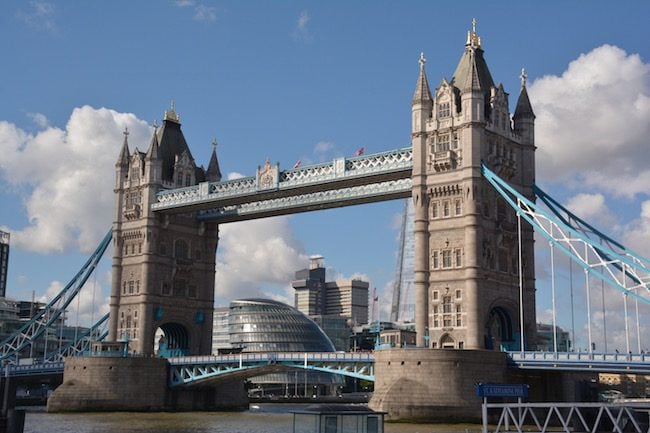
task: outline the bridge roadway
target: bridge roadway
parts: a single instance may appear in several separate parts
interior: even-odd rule
[[[412,149],[408,147],[385,152],[350,158],[339,158],[327,163],[311,165],[281,171],[277,165],[267,165],[259,169],[257,175],[219,182],[205,182],[195,186],[160,191],[157,195],[157,201],[150,208],[158,214],[197,212],[197,219],[227,222],[359,204],[411,196]]]
[[[225,378],[236,376],[248,377],[266,372],[293,369],[304,369],[339,374],[365,380],[374,381],[374,354],[367,352],[311,352],[305,353],[291,352],[253,353],[212,356],[193,356],[168,358],[170,369],[169,383],[170,387],[198,384],[221,377]],[[548,370],[594,372],[650,375],[650,354],[591,353],[587,352],[507,352],[510,364],[514,368],[530,370]],[[0,369],[0,376],[21,377],[41,375],[63,374],[64,362],[51,362],[28,365],[8,365]]]

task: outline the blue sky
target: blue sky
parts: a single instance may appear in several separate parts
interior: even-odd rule
[[[532,104],[537,116],[537,181],[564,203],[646,255],[650,255],[649,155],[650,73],[647,21],[650,3],[641,1],[452,2],[178,1],[137,1],[87,2],[6,0],[0,20],[0,48],[4,56],[0,78],[0,227],[12,232],[8,295],[13,298],[48,297],[69,280],[112,223],[113,165],[119,152],[124,125],[129,127],[131,148],[146,148],[153,120],[160,121],[172,98],[196,162],[207,165],[213,136],[219,141],[218,154],[223,173],[249,175],[268,158],[288,169],[299,159],[308,164],[351,155],[362,146],[370,153],[409,145],[410,103],[417,77],[419,53],[424,51],[429,82],[433,88],[445,77],[451,78],[474,17],[494,81],[503,83],[514,111],[521,68],[526,67]],[[386,318],[397,243],[397,223],[403,204],[398,201],[224,226],[218,259],[217,298],[221,304],[236,296],[266,295],[290,301],[289,282],[295,270],[306,265],[308,255],[323,254],[332,277],[363,276],[382,294],[382,311]],[[104,262],[96,284],[108,296],[110,261]],[[613,328],[622,321],[613,295],[607,324]],[[548,263],[537,264],[540,292],[546,292]],[[549,297],[539,296],[538,316],[548,320]],[[622,348],[620,327],[608,337]]]

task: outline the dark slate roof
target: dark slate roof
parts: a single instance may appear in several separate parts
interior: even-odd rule
[[[468,87],[472,89],[480,90],[485,94],[487,102],[489,100],[491,87],[494,87],[494,82],[486,62],[483,56],[483,49],[469,45],[467,45],[451,80],[451,84],[462,90],[468,90]]]
[[[535,117],[529,98],[527,92],[525,84],[521,89],[521,90],[513,117],[513,119],[517,119],[525,117],[534,119]]]
[[[216,153],[216,145],[213,149],[211,157],[209,163],[207,171],[207,180],[213,182],[218,182],[221,180],[222,176],[219,165]]]
[[[185,150],[193,161],[193,158],[180,127],[180,123],[173,120],[165,119],[162,126],[158,132],[159,152],[162,161],[162,179],[168,181],[173,180],[173,171],[176,155],[181,155]]]
[[[116,166],[128,166],[130,155],[128,144],[128,133],[125,133],[124,136],[123,146],[122,147],[116,163]]]
[[[422,64],[420,71],[416,87],[413,98],[413,103],[420,102],[431,102],[432,98],[423,65]]]

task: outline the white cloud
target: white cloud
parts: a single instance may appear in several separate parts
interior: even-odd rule
[[[216,20],[217,15],[216,14],[216,8],[211,6],[207,6],[202,4],[200,4],[195,7],[193,19],[197,21],[211,22]]]
[[[203,3],[199,2],[198,3],[194,0],[176,0],[176,5],[181,8],[193,8],[193,15],[192,20],[200,22],[211,22],[216,21],[217,17],[217,8],[213,6],[209,6]]]
[[[31,118],[35,125],[43,129],[48,127],[49,125],[49,121],[46,116],[40,113],[28,113],[28,117]]]
[[[625,228],[625,233],[623,237],[623,244],[632,250],[646,257],[650,257],[650,199],[641,203],[641,212],[640,217],[630,222]]]
[[[601,227],[612,227],[616,220],[616,218],[608,208],[605,202],[605,195],[598,193],[594,194],[580,193],[569,198],[565,206],[569,210],[582,219],[589,222],[592,226]]]
[[[50,3],[42,1],[29,1],[29,10],[18,12],[17,17],[33,28],[40,30],[45,30],[51,32],[57,32],[57,27],[54,20],[55,10],[54,6]]]
[[[303,10],[299,15],[298,19],[297,19],[293,34],[294,40],[304,42],[310,42],[312,39],[312,35],[309,28],[309,23],[311,19],[308,12]]]
[[[334,143],[327,141],[319,141],[314,147],[314,152],[318,157],[325,158],[327,154],[333,150],[335,148]]]
[[[28,133],[7,122],[0,121],[0,176],[8,183],[18,186],[26,186],[30,191],[23,201],[29,220],[27,227],[6,227],[12,234],[12,244],[21,249],[43,253],[65,251],[73,246],[86,252],[92,251],[111,225],[114,201],[112,187],[114,176],[114,167],[123,139],[122,132],[125,126],[129,128],[131,143],[145,144],[149,141],[151,132],[146,123],[130,113],[120,113],[104,108],[97,109],[87,106],[73,110],[65,129],[49,126],[34,134]]]
[[[288,216],[271,218],[220,225],[220,237],[217,260],[215,283],[215,295],[218,303],[246,297],[269,297],[293,304],[293,289],[289,290],[288,283],[293,279],[295,271],[305,267],[309,259],[304,253],[304,248],[294,237]]]
[[[560,182],[569,180],[598,188],[613,194],[631,197],[639,193],[646,193],[650,177],[647,155],[650,128],[650,65],[643,62],[638,54],[629,54],[615,46],[603,45],[571,62],[567,70],[560,76],[546,76],[535,81],[528,89],[536,116],[536,135],[538,170],[540,178],[551,179]]]
[[[66,309],[66,320],[65,324],[68,326],[91,326],[95,323],[102,317],[109,312],[109,298],[103,298],[103,289],[98,281],[91,278],[82,288]],[[52,281],[46,290],[45,294],[38,299],[38,301],[47,304],[52,300],[60,293],[64,286],[60,281]]]

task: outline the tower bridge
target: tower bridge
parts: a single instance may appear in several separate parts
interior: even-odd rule
[[[546,394],[572,393],[562,385],[566,370],[592,374],[602,371],[647,372],[646,357],[551,355],[529,353],[534,344],[536,320],[534,230],[546,230],[546,219],[554,224],[547,239],[590,273],[643,300],[647,300],[645,263],[623,248],[595,247],[583,256],[572,242],[578,238],[582,246],[603,243],[604,237],[583,236],[573,215],[556,218],[537,212],[534,198],[542,193],[535,185],[535,116],[527,92],[524,72],[514,113],[509,112],[509,93],[492,79],[475,25],[468,33],[462,56],[451,78],[445,79],[431,92],[421,54],[416,88],[411,103],[411,147],[286,170],[268,161],[252,176],[222,182],[215,146],[207,169],[197,166],[182,133],[180,121],[173,106],[165,114],[162,126],[155,130],[146,152],[130,151],[127,132],[116,164],[115,207],[112,231],[113,257],[108,342],[127,341],[130,355],[121,371],[118,359],[86,358],[65,363],[66,375],[84,385],[77,389],[70,385],[54,393],[58,406],[72,396],[85,404],[93,398],[92,390],[103,386],[119,393],[134,407],[139,407],[132,395],[140,381],[154,378],[152,371],[167,371],[165,362],[145,361],[154,355],[154,336],[157,329],[163,330],[169,348],[188,357],[171,360],[171,383],[177,385],[264,368],[316,368],[376,380],[372,406],[389,412],[393,418],[433,417],[436,410],[445,407],[450,417],[479,407],[466,399],[476,381],[535,380]],[[379,351],[365,360],[345,359],[297,359],[303,355],[272,354],[223,358],[209,357],[211,345],[215,258],[221,223],[409,197],[414,206],[414,278],[417,349]],[[159,396],[155,408],[164,407],[164,398]],[[232,386],[220,388],[222,393],[235,392]],[[157,393],[166,385],[157,378]],[[111,385],[112,380],[122,379],[122,385]],[[525,369],[533,369],[535,373],[525,377]],[[614,281],[617,270],[623,284]]]

